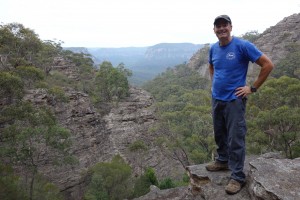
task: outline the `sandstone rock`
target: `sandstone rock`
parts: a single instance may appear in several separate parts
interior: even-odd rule
[[[159,133],[153,133],[148,131],[154,124],[156,120],[155,115],[155,107],[153,107],[154,100],[148,92],[138,88],[130,87],[130,96],[117,104],[112,106],[108,114],[102,116],[93,105],[90,100],[88,95],[70,88],[64,88],[65,94],[69,100],[68,102],[48,101],[50,97],[45,89],[28,90],[24,99],[32,102],[37,105],[45,105],[52,109],[61,125],[70,130],[73,144],[69,152],[78,159],[78,164],[74,166],[54,166],[49,159],[50,155],[45,155],[39,164],[39,171],[45,175],[49,180],[56,184],[65,195],[66,199],[75,200],[81,200],[84,192],[84,188],[86,184],[83,173],[98,162],[109,162],[114,155],[118,154],[122,156],[131,166],[135,175],[141,175],[144,168],[151,167],[155,169],[158,178],[180,175],[184,174],[184,168],[177,162],[169,158],[164,156],[160,149],[156,146],[155,141]],[[148,149],[142,154],[129,151],[129,145],[138,140],[144,142]]]
[[[293,200],[300,199],[300,158],[292,159],[294,160],[287,159],[265,158],[261,157],[250,162],[249,183],[249,189],[248,189],[252,199],[259,200],[259,199],[270,200],[276,199],[287,200]]]
[[[159,190],[158,188],[153,189],[147,194],[141,197],[133,199],[136,200],[205,200],[200,196],[195,196],[190,192],[189,187],[180,187],[176,188],[163,190]]]
[[[278,154],[269,154],[258,157],[252,156],[251,157],[247,157],[244,170],[247,176],[247,183],[238,194],[232,195],[227,195],[224,189],[230,178],[230,171],[209,172],[205,168],[205,164],[190,166],[186,168],[190,177],[191,192],[196,196],[200,196],[205,199],[216,200],[220,199],[224,200],[228,199],[233,200],[278,200],[293,200],[300,199],[300,190],[299,186],[300,182],[300,158],[295,159],[293,160],[273,157],[278,157]]]
[[[228,199],[233,200],[247,200],[251,199],[247,189],[249,184],[247,183],[238,194],[232,195],[227,194],[224,189],[228,182],[229,181],[231,172],[228,170],[226,171],[210,172],[205,169],[206,164],[202,164],[200,165],[187,166],[188,176],[189,174],[190,178],[191,191],[194,195],[203,197],[204,199],[217,200],[221,200],[219,199],[226,200]],[[249,168],[249,161],[255,159],[255,156],[248,156],[245,162],[245,168],[244,170],[246,174],[248,174]]]

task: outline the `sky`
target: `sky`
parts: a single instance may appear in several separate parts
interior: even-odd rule
[[[215,43],[217,39],[213,31],[213,24],[214,18],[221,14],[225,14],[229,15],[232,21],[233,29],[232,34],[236,36],[240,36],[250,31],[257,31],[261,33],[270,27],[275,25],[286,17],[296,13],[300,13],[300,0],[207,0],[203,1],[199,0],[0,0],[0,24],[19,23],[32,30],[43,40],[61,41],[63,47],[140,47],[151,46],[160,43],[191,43],[198,44]]]

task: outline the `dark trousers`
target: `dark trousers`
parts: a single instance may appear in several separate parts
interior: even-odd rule
[[[245,117],[246,103],[246,98],[240,98],[230,101],[223,101],[215,99],[212,99],[213,122],[214,126],[214,131],[215,141],[217,145],[217,151],[218,155],[217,160],[221,162],[228,162],[228,165],[231,171],[231,178],[236,180],[240,182],[245,182],[245,175],[243,171],[244,167],[245,155],[245,138],[247,130],[246,125]]]

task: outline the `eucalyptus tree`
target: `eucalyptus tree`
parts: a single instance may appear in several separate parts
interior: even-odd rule
[[[109,62],[106,61],[101,64],[99,69],[97,73],[96,74],[95,82],[96,86],[96,92],[99,97],[102,101],[107,101],[109,102],[114,100],[118,101],[123,98],[127,97],[129,94],[129,83],[127,78],[130,74],[121,66],[119,66],[116,68]]]
[[[1,67],[5,69],[14,68],[23,65],[23,66],[30,65],[34,62],[37,52],[39,52],[42,47],[42,41],[39,39],[37,34],[33,30],[26,28],[21,24],[17,23],[11,23],[4,25],[0,25],[0,47],[1,63]]]
[[[258,93],[254,95],[250,98],[248,110],[248,122],[250,131],[248,131],[248,148],[250,152],[259,153],[267,151],[282,151],[286,157],[293,158],[300,156],[300,79],[292,78],[285,76],[283,76],[278,79],[274,79],[268,80]]]

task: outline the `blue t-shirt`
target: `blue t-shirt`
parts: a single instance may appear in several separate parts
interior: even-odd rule
[[[212,97],[219,100],[228,101],[238,98],[235,93],[236,88],[241,87],[246,85],[246,79],[248,68],[249,61],[254,62],[260,57],[262,56],[262,52],[256,48],[253,44],[248,41],[233,37],[230,43],[225,46],[220,46],[218,42],[212,45],[209,52],[209,63],[213,65],[214,69],[212,84]]]

